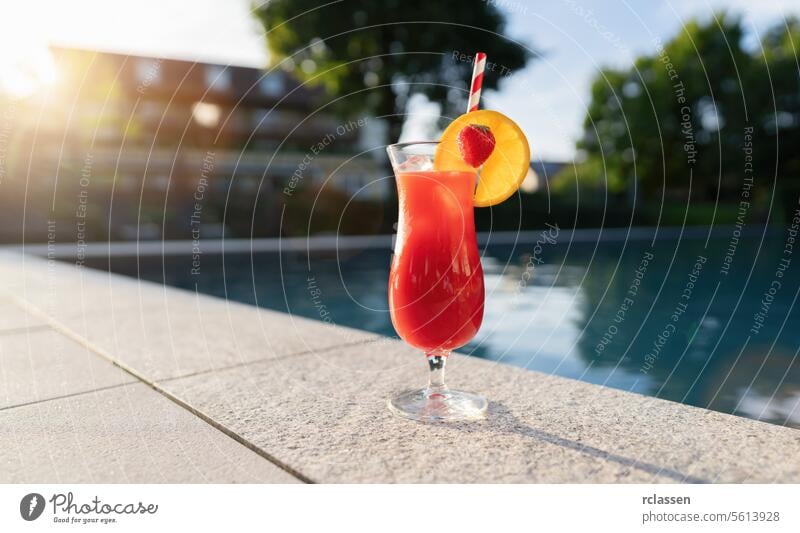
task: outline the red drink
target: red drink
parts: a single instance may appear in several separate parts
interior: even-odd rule
[[[387,150],[396,178],[399,201],[398,232],[389,280],[389,306],[394,329],[409,344],[425,352],[429,370],[428,386],[422,389],[408,390],[388,400],[389,409],[400,416],[421,421],[470,421],[485,418],[489,402],[480,395],[451,389],[445,384],[444,371],[451,350],[461,347],[474,338],[482,322],[484,307],[484,281],[476,240],[472,206],[491,206],[503,201],[515,192],[529,171],[530,150],[523,133],[508,117],[494,111],[476,110],[461,116],[448,126],[439,142],[415,142],[390,145]],[[477,168],[480,168],[481,182],[476,189]]]
[[[430,369],[428,387],[404,392],[388,401],[389,408],[400,416],[423,421],[458,420],[477,420],[485,417],[489,403],[482,396],[448,388],[444,380],[444,370],[450,351],[466,344],[475,336],[482,322],[484,306],[484,281],[476,240],[473,210],[477,171],[464,171],[464,165],[442,166],[448,155],[437,151],[440,144],[433,142],[393,144],[387,150],[395,172],[399,203],[398,231],[389,279],[389,306],[393,325],[400,336],[409,344],[423,351]]]
[[[426,352],[445,353],[466,344],[475,336],[482,322],[484,301],[484,281],[476,240],[473,213],[473,197],[476,180],[476,173],[453,171],[409,171],[396,173],[400,209],[397,238],[389,282],[389,304],[393,325],[400,336],[408,343]]]

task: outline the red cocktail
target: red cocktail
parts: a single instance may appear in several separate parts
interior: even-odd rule
[[[442,353],[464,346],[474,337],[480,327],[483,315],[484,293],[483,273],[476,244],[472,203],[477,173],[453,171],[420,171],[416,172],[397,172],[396,177],[401,209],[398,224],[398,233],[389,281],[389,303],[393,325],[400,336],[408,343],[428,353]]]
[[[399,201],[398,231],[389,281],[389,306],[393,324],[398,334],[409,344],[425,352],[431,371],[429,385],[424,389],[407,392],[391,400],[388,405],[398,414],[418,420],[468,420],[484,417],[487,401],[478,395],[451,390],[444,383],[444,366],[449,352],[466,344],[475,336],[482,322],[484,301],[484,279],[475,234],[473,203],[477,171],[432,169],[437,142],[392,145],[388,149],[395,172]]]
[[[477,109],[487,55],[479,52],[475,56],[467,113],[458,117],[448,125],[438,142],[396,144],[386,147],[396,176],[400,210],[396,245],[389,281],[389,306],[394,327],[405,341],[425,352],[431,373],[428,386],[424,389],[406,392],[390,400],[389,407],[397,414],[417,420],[474,420],[485,417],[488,403],[485,398],[474,394],[451,390],[444,383],[444,366],[451,350],[463,346],[475,336],[482,322],[484,302],[484,282],[475,236],[473,206],[484,207],[496,205],[514,194],[530,171],[530,148],[523,132],[511,119],[496,111]]]

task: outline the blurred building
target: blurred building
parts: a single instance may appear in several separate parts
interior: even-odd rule
[[[237,236],[278,236],[281,231],[281,209],[304,191],[322,190],[347,198],[381,200],[389,190],[378,150],[362,150],[375,146],[375,133],[381,126],[365,116],[344,120],[327,112],[321,91],[304,87],[284,71],[265,72],[259,69],[52,47],[53,84],[24,98],[3,98],[0,131],[0,241],[8,242],[48,240],[55,230],[59,241],[146,238],[193,238],[201,229],[202,237]]]
[[[552,161],[536,160],[531,162],[528,172],[520,187],[521,191],[527,193],[549,193],[549,184],[552,178],[556,176],[568,163],[564,162]]]

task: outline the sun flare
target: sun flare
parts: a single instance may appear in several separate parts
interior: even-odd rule
[[[30,8],[15,8],[4,21],[4,29],[0,36],[0,48],[3,52],[0,56],[0,92],[19,98],[28,96],[43,88],[53,84],[57,79],[57,72],[53,58],[50,52],[48,39],[42,25],[38,24]]]

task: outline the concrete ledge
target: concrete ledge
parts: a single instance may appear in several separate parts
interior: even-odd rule
[[[175,427],[174,439],[190,438],[196,423],[243,455],[242,461],[264,465],[258,479],[335,482],[800,482],[800,431],[456,355],[449,364],[450,385],[486,394],[491,400],[489,420],[480,423],[457,425],[426,425],[393,417],[384,406],[386,397],[425,380],[422,356],[401,342],[118,276],[8,253],[0,255],[0,275],[8,281],[0,323],[13,324],[17,313],[41,327],[49,328],[75,346],[56,356],[70,366],[90,363],[95,380],[88,387],[70,383],[81,378],[61,372],[56,391],[30,398],[12,387],[27,406],[10,403],[0,414],[1,438],[14,438],[15,450],[24,461],[26,440],[56,424],[50,414],[40,419],[36,431],[28,430],[34,412],[68,401],[73,413],[105,408],[108,391],[143,390],[181,412],[186,425]],[[116,419],[132,415],[143,428],[157,424],[151,404],[143,401],[143,408],[129,412],[110,409],[104,414],[109,429],[96,437],[84,437],[82,449],[102,465],[104,450],[126,445],[129,426]],[[28,478],[0,456],[0,481],[72,481],[86,478],[84,469],[50,466]],[[206,472],[224,472],[224,458],[205,447],[191,447],[191,460],[158,467],[178,480],[194,460]],[[42,345],[30,344],[13,348],[18,357],[40,360],[46,368],[56,364],[45,357]],[[109,475],[104,481],[162,481],[152,467],[136,472],[126,469],[126,479]],[[36,388],[47,391],[53,377],[14,372],[15,379],[41,381]],[[82,434],[86,428],[58,426],[62,438]],[[8,381],[14,362],[3,357],[1,370]]]

